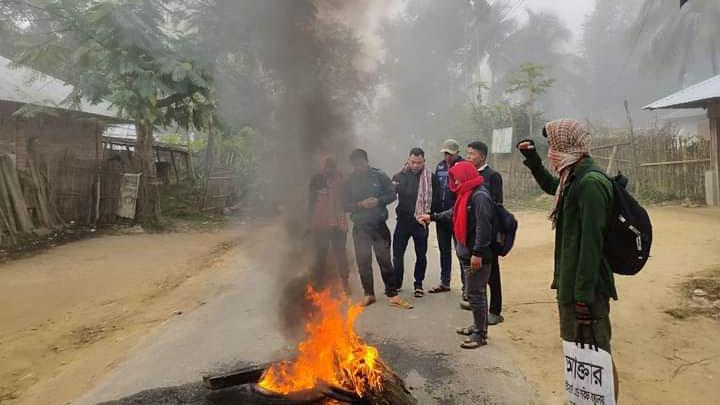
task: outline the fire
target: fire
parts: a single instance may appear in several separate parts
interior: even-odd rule
[[[260,387],[270,391],[285,394],[312,389],[321,381],[353,391],[361,396],[369,389],[382,391],[381,370],[382,364],[377,349],[364,343],[357,335],[354,329],[354,322],[363,309],[360,305],[351,305],[345,310],[348,305],[347,298],[336,298],[330,288],[317,292],[312,287],[308,287],[307,296],[317,310],[305,326],[307,337],[298,347],[298,357],[293,361],[277,363],[268,369],[259,383]]]

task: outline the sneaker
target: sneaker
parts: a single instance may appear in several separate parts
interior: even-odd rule
[[[402,309],[412,309],[413,307],[410,303],[404,300],[398,295],[395,296],[391,297],[390,297],[388,301],[390,306],[393,306]]]
[[[366,307],[371,305],[375,303],[376,301],[376,299],[374,295],[366,295],[363,300],[361,304],[362,306]]]
[[[504,322],[504,318],[502,315],[498,315],[491,313],[489,313],[488,318],[488,325],[496,325],[501,323]]]
[[[465,300],[462,300],[460,304],[460,308],[464,310],[472,311],[472,308],[469,302]]]

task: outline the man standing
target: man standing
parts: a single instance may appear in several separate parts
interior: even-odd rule
[[[388,213],[386,206],[394,201],[396,197],[395,190],[389,178],[383,171],[369,166],[367,151],[360,149],[354,149],[349,157],[354,170],[347,180],[344,187],[344,204],[346,212],[350,212],[353,225],[353,237],[357,264],[365,296],[362,304],[366,306],[376,303],[372,266],[372,251],[374,250],[385,287],[385,293],[389,300],[390,305],[408,310],[413,307],[398,295],[398,278],[392,266],[390,250],[391,245],[390,232],[386,224]]]
[[[444,156],[443,160],[439,162],[436,168],[435,174],[437,186],[433,188],[433,193],[432,212],[443,212],[452,208],[455,202],[455,195],[451,190],[449,182],[449,171],[452,166],[458,162],[463,160],[459,153],[459,143],[453,139],[449,139],[444,142],[441,151]],[[452,257],[452,242],[453,238],[452,227],[448,222],[438,222],[436,225],[436,233],[440,254],[441,282],[438,286],[427,291],[432,294],[436,293],[449,292],[451,283]]]
[[[398,196],[398,204],[396,210],[397,222],[393,237],[393,260],[395,272],[399,278],[398,287],[402,286],[404,274],[404,257],[410,237],[413,239],[416,257],[414,272],[414,296],[419,298],[424,296],[423,283],[426,271],[427,263],[426,252],[427,254],[428,228],[427,224],[418,222],[417,218],[431,212],[433,189],[436,185],[434,175],[426,168],[424,151],[420,148],[414,148],[410,151],[408,160],[400,172],[395,175],[392,180]]]
[[[468,159],[471,161],[485,181],[484,185],[488,190],[494,202],[499,205],[503,205],[503,181],[500,173],[491,168],[487,163],[488,151],[488,147],[484,142],[473,142],[468,145]],[[493,254],[492,261],[492,267],[489,280],[490,292],[490,300],[488,325],[497,325],[505,320],[501,314],[502,308],[502,294],[501,281],[498,256]],[[462,303],[463,309],[468,309],[469,306]]]
[[[553,176],[544,167],[532,140],[521,141],[517,147],[526,159],[524,163],[531,171],[540,188],[547,193],[556,196],[550,216],[555,232],[555,258],[552,288],[557,290],[561,337],[568,342],[576,341],[588,344],[593,343],[610,353],[611,326],[609,316],[609,299],[617,299],[613,272],[603,256],[604,238],[607,226],[607,220],[613,206],[614,194],[612,184],[590,156],[590,135],[580,123],[574,120],[564,119],[547,123],[542,134],[548,138],[549,149],[548,156],[551,165],[560,178]]]
[[[349,293],[347,252],[346,243],[347,223],[341,193],[342,177],[336,166],[335,159],[327,158],[324,163],[323,171],[311,178],[309,189],[309,211],[310,227],[316,247],[315,272],[327,277],[326,265],[329,246],[332,248],[336,261],[339,280],[343,289]]]
[[[495,210],[489,193],[483,186],[484,180],[470,162],[459,162],[450,169],[450,184],[457,197],[453,208],[444,212],[421,216],[420,221],[450,221],[456,241],[456,250],[466,282],[466,291],[473,315],[473,322],[470,326],[457,329],[457,333],[468,337],[460,347],[467,349],[474,349],[487,344],[488,314],[486,291],[491,268],[493,229],[492,225],[495,220]]]

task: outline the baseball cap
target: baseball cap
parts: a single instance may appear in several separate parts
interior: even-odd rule
[[[452,155],[457,155],[459,152],[459,145],[457,141],[453,139],[448,139],[443,143],[442,147],[441,152],[446,153],[448,153]]]

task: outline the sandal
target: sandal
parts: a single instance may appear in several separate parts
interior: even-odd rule
[[[419,298],[425,297],[424,296],[424,292],[422,288],[416,288],[414,291],[414,297]]]
[[[456,329],[456,333],[460,335],[468,336],[472,336],[473,334],[477,332],[477,330],[474,325],[470,325],[472,326],[465,327],[461,327]]]
[[[395,296],[390,298],[388,302],[390,306],[391,306],[402,309],[406,309],[408,310],[413,308],[413,305],[399,297],[400,296]]]
[[[436,287],[429,290],[428,293],[433,294],[446,292],[450,292],[451,290],[451,288],[447,286],[440,284],[440,285]]]
[[[478,336],[474,335],[464,341],[460,346],[461,348],[466,349],[474,349],[487,345],[487,341],[485,338]]]

